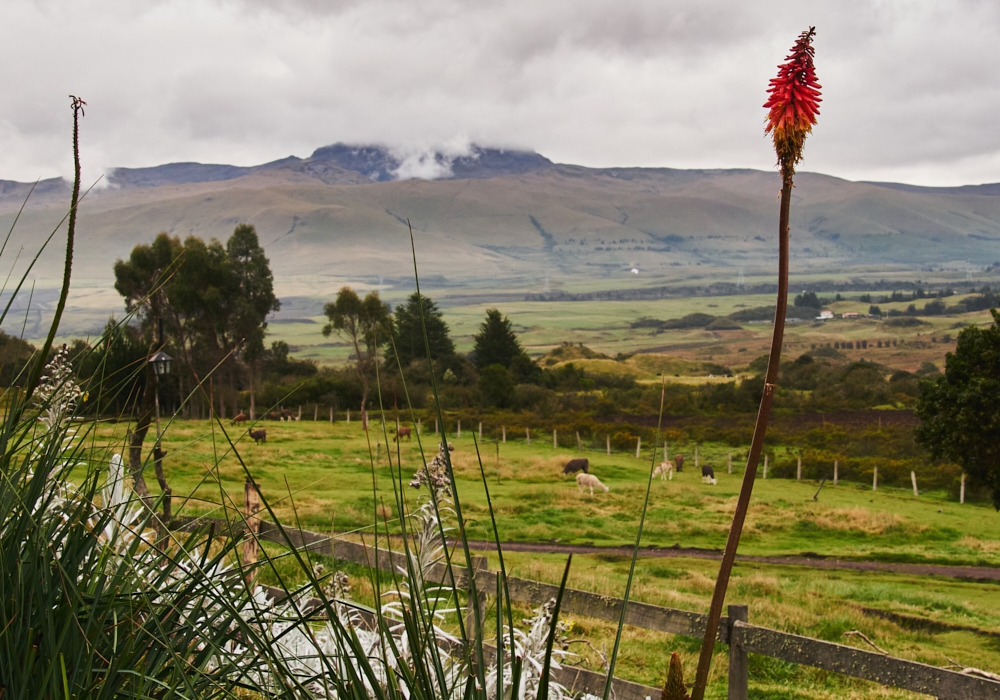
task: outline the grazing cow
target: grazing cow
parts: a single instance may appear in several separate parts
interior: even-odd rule
[[[600,481],[597,477],[588,473],[578,473],[576,478],[578,489],[582,492],[585,487],[589,487],[590,495],[593,496],[594,491],[594,487],[601,488],[607,493],[610,489],[602,483]]]
[[[282,408],[280,412],[281,414],[282,420],[287,421],[297,420],[297,416],[291,410]]]
[[[708,484],[717,485],[717,480],[714,475],[714,471],[712,467],[707,465],[701,465],[702,478],[703,482]]]
[[[677,454],[674,459],[675,469],[676,472],[679,473],[682,471],[684,463],[684,456],[681,454]]]
[[[267,434],[265,429],[254,430],[249,430],[249,435],[255,442],[255,444],[266,443]]]
[[[248,418],[245,413],[241,412],[234,417],[231,421],[231,425],[245,424]]]
[[[393,439],[394,442],[404,437],[405,437],[407,441],[411,441],[411,432],[412,432],[410,427],[399,427],[397,430],[397,435]]]
[[[576,472],[580,472],[589,474],[589,460],[586,458],[577,458],[569,461],[564,467],[563,474],[566,475]]]
[[[282,421],[282,413],[277,411],[272,411],[267,414],[267,419],[274,421]]]
[[[668,460],[665,460],[655,468],[653,475],[654,480],[658,475],[661,480],[672,480],[675,469],[674,463]]]

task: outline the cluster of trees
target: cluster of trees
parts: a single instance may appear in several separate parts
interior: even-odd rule
[[[240,224],[225,244],[214,239],[207,243],[193,235],[184,241],[161,232],[151,244],[136,246],[127,260],[119,260],[114,264],[115,288],[124,297],[127,311],[139,320],[138,339],[148,355],[160,347],[173,356],[177,369],[172,375],[177,397],[185,397],[205,377],[211,377],[208,399],[216,401],[220,415],[239,412],[238,391],[249,385],[253,411],[254,384],[265,356],[266,316],[281,307],[273,289],[273,276],[253,225]],[[185,410],[199,414],[207,404],[196,394]]]
[[[544,384],[547,375],[522,349],[509,319],[495,309],[489,309],[477,335],[473,351],[465,356],[457,353],[442,313],[434,301],[415,292],[393,312],[375,291],[362,298],[352,288],[344,287],[324,308],[328,321],[322,331],[325,337],[336,333],[351,346],[354,371],[362,390],[361,405],[366,408],[374,379],[378,378],[383,397],[390,396],[397,402],[404,391],[410,398],[411,405],[421,405],[429,388],[435,387],[446,403],[471,404],[503,408],[512,407],[518,384]],[[549,383],[558,383],[558,377],[548,378]]]

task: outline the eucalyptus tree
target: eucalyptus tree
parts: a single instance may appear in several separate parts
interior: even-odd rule
[[[361,410],[363,425],[367,428],[367,400],[370,389],[370,379],[377,361],[377,353],[379,346],[387,344],[392,330],[392,324],[389,308],[380,298],[377,292],[371,292],[362,299],[353,289],[345,286],[339,291],[335,300],[326,304],[324,310],[328,320],[322,331],[324,338],[336,333],[347,341],[353,349],[356,370],[361,380],[363,389]]]

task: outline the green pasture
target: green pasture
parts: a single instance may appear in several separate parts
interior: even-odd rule
[[[402,462],[402,494],[410,504],[427,494],[406,485],[422,463],[417,440],[391,445],[393,466],[390,470],[380,424],[374,423],[367,438],[356,416],[352,424],[304,421],[260,423],[268,432],[267,443],[255,445],[241,428],[211,426],[208,422],[176,421],[170,424],[163,439],[166,476],[175,496],[175,512],[188,497],[184,511],[222,517],[222,506],[238,507],[242,500],[245,464],[282,521],[318,531],[361,531],[371,526],[375,512],[396,514],[393,473],[398,482],[397,459]],[[827,482],[815,502],[816,482],[761,478],[759,474],[741,546],[744,554],[797,555],[806,552],[846,558],[1000,565],[1000,515],[982,505],[949,501],[944,493],[923,493],[915,499],[911,491],[880,486],[877,493],[860,484]],[[479,451],[503,540],[625,545],[633,542],[652,456],[648,445],[637,460],[633,451],[604,454],[604,447],[577,452],[573,435],[560,435],[561,447],[553,450],[551,433],[535,433],[529,447],[523,435],[509,431],[506,445],[496,441],[498,426],[487,425]],[[670,481],[654,481],[643,545],[722,548],[740,484],[745,449],[710,443],[699,446],[700,463],[713,465],[719,484],[705,485],[694,466],[694,444],[668,445],[671,456],[681,451],[686,457],[685,470]],[[469,423],[459,440],[449,424],[453,463],[471,538],[491,538],[486,497]],[[572,478],[561,475],[563,463],[580,454],[591,459],[591,470],[611,491],[581,494]],[[125,424],[101,428],[102,439],[124,435]],[[734,475],[727,474],[728,453],[733,452]],[[155,487],[150,467],[146,479]],[[423,425],[424,436],[434,428]]]
[[[190,421],[173,421],[164,435],[165,473],[175,495],[174,512],[218,517],[242,505],[245,464],[282,522],[321,532],[336,531],[372,544],[375,534],[372,522],[396,515],[393,481],[380,424],[374,422],[367,437],[356,417],[351,424],[321,422],[261,423],[269,438],[260,446],[247,439],[244,428]],[[786,631],[863,647],[865,642],[843,633],[858,629],[893,655],[946,666],[949,658],[988,670],[1000,667],[998,639],[974,632],[1000,628],[999,585],[889,573],[822,570],[741,562],[735,570],[728,602],[749,604],[751,622]],[[916,500],[909,491],[880,487],[876,494],[856,484],[825,485],[814,502],[818,483],[758,478],[741,548],[743,554],[795,555],[807,552],[850,559],[1000,565],[1000,516],[987,506],[948,502],[943,493],[924,493]],[[632,452],[579,451],[566,447],[552,448],[551,434],[534,434],[531,446],[509,430],[506,445],[493,440],[492,426],[484,426],[481,458],[503,540],[630,545],[634,540],[652,455],[647,447],[638,460]],[[704,485],[694,467],[694,444],[673,444],[669,452],[686,454],[686,468],[671,481],[654,481],[643,545],[722,548],[740,481],[745,451],[714,444],[699,445],[699,461],[713,465],[720,484]],[[762,657],[751,658],[751,697],[772,699],[897,698],[915,696]],[[718,562],[687,558],[639,558],[634,600],[695,611],[707,609]],[[654,686],[661,684],[669,652],[678,651],[692,675],[699,647],[698,641],[626,627],[618,675]],[[472,539],[491,539],[485,492],[469,424],[458,439],[449,425],[459,492]],[[574,557],[569,586],[610,596],[622,596],[630,560],[610,553]],[[569,638],[582,640],[571,645],[579,664],[600,669],[598,650],[606,650],[614,634],[613,624],[573,614]],[[508,552],[505,561],[514,576],[557,583],[565,555]],[[580,493],[573,479],[560,475],[563,462],[582,453],[591,460],[591,471],[612,489],[607,493]],[[417,439],[398,445],[404,498],[412,505],[427,494],[406,485],[421,461]],[[864,608],[899,613],[972,629],[929,633],[866,614]],[[362,603],[375,603],[367,571],[318,557],[329,569],[344,568],[350,575],[354,597]],[[94,439],[118,450],[126,425],[107,424],[92,433]],[[726,654],[717,652],[710,698],[725,698]],[[279,559],[276,570],[263,579],[293,575],[296,567]],[[734,475],[727,474],[728,452],[733,451]],[[498,568],[497,554],[487,551],[491,568]],[[531,617],[525,607],[515,619]],[[152,468],[146,478],[155,490]],[[397,445],[390,441],[395,466]]]

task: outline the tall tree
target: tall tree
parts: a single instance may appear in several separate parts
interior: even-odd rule
[[[133,249],[128,261],[119,260],[114,264],[115,288],[125,298],[127,311],[137,313],[147,334],[148,350],[147,357],[152,355],[161,343],[158,331],[167,302],[166,287],[178,256],[180,246],[178,239],[161,232],[150,245],[139,245]],[[142,371],[145,375],[142,390],[134,399],[136,423],[129,437],[129,469],[137,494],[147,500],[151,497],[143,475],[142,447],[151,423],[154,406],[153,392],[148,390],[157,381],[150,365],[147,361]],[[155,460],[157,467],[157,476],[162,485],[166,483],[161,473],[159,460]]]
[[[991,309],[995,323],[989,328],[968,327],[959,333],[955,353],[947,353],[945,373],[935,379],[922,381],[916,411],[922,422],[915,431],[916,439],[926,447],[933,456],[946,458],[960,465],[974,484],[990,488],[994,507],[1000,511],[1000,405],[996,402],[1000,394],[1000,311]]]
[[[432,360],[449,359],[455,355],[455,348],[442,314],[434,301],[427,297],[414,292],[409,297],[406,303],[396,308],[394,315],[394,334],[395,354],[401,366],[406,368],[414,359],[426,359],[428,344]],[[423,319],[427,332],[427,345],[425,342],[423,325],[421,321],[421,307],[423,307]],[[390,350],[389,360],[394,359]]]
[[[509,369],[516,358],[524,353],[513,330],[511,321],[497,309],[487,309],[486,317],[474,339],[474,363],[480,371],[491,365],[498,364]]]
[[[267,329],[266,317],[269,313],[280,309],[280,302],[273,292],[273,277],[268,260],[261,248],[255,228],[251,224],[238,225],[226,245],[231,277],[232,308],[229,329],[232,341],[240,344],[239,355],[249,368],[251,418],[255,417],[254,381],[257,365],[264,352],[264,340]]]
[[[335,332],[350,343],[353,348],[357,371],[363,385],[362,406],[362,424],[367,428],[367,400],[370,389],[369,378],[375,366],[377,350],[380,345],[387,343],[392,326],[389,308],[380,298],[377,292],[371,292],[362,300],[355,291],[348,287],[343,287],[338,293],[335,301],[326,304],[324,310],[329,322],[324,326],[322,333],[326,338]]]

